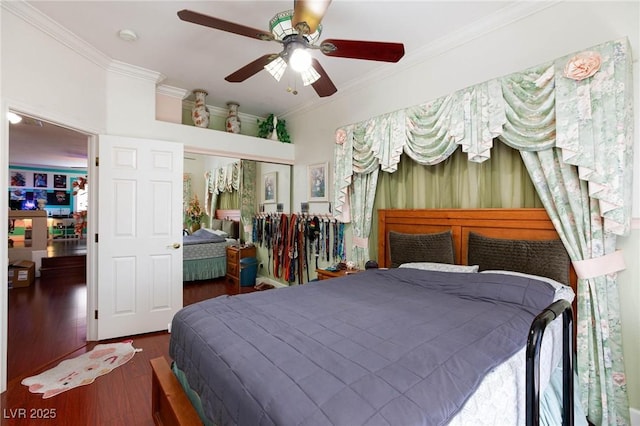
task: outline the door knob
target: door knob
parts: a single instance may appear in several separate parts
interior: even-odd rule
[[[181,244],[179,243],[173,243],[172,247],[175,249],[179,249],[181,246]]]

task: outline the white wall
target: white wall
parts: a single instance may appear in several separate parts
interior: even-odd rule
[[[638,2],[569,2],[551,5],[521,20],[495,20],[484,28],[479,22],[476,34],[469,32],[448,40],[437,40],[433,49],[426,48],[423,53],[430,55],[420,62],[410,51],[397,65],[397,72],[392,75],[381,75],[379,79],[345,90],[338,87],[338,92],[317,108],[295,113],[286,117],[293,140],[297,140],[295,170],[296,182],[302,181],[306,164],[333,160],[334,132],[338,127],[425,102],[481,82],[515,72],[612,40],[627,36],[630,40],[634,54],[635,90],[637,96],[639,86],[637,58],[640,54],[640,8]],[[640,256],[638,221],[631,236],[620,239],[620,247],[624,249],[628,269],[619,275],[625,361],[630,402],[637,415],[640,409],[640,373],[637,361],[640,357],[640,288],[638,284]],[[640,140],[638,136],[640,110],[636,96],[635,171],[640,169]],[[634,182],[634,218],[640,218],[640,172],[636,172]],[[296,184],[294,191],[294,206],[306,199],[305,187]],[[504,23],[502,27],[497,27],[496,22]],[[444,49],[448,41],[451,48]],[[405,61],[411,66],[402,66]]]
[[[16,110],[30,113],[83,129],[99,132],[105,130],[106,96],[106,70],[94,62],[106,59],[100,56],[89,59],[59,43],[49,35],[45,34],[9,12],[5,10],[2,16],[2,69],[3,88],[2,97]]]
[[[288,165],[270,163],[258,162],[256,169],[256,188],[257,192],[256,200],[259,205],[264,203],[264,182],[265,174],[276,172],[276,182],[277,186],[276,193],[276,203],[265,204],[264,212],[277,212],[277,204],[283,204],[283,213],[290,213],[296,209],[291,210],[291,171],[292,167]]]

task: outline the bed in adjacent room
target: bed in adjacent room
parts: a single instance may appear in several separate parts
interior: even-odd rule
[[[379,212],[379,268],[290,288],[212,299],[188,306],[174,317],[169,353],[174,362],[170,371],[165,359],[153,359],[154,377],[153,408],[155,417],[166,421],[174,416],[197,416],[206,424],[282,425],[287,424],[325,425],[410,424],[523,424],[527,415],[525,388],[525,350],[532,320],[556,300],[573,300],[569,260],[545,212],[538,209],[516,210],[385,210]],[[540,347],[540,391],[544,389],[562,359],[563,345],[569,346],[569,333],[563,335],[561,320],[553,321]],[[529,261],[533,252],[537,261]],[[512,272],[499,271],[508,267]]]
[[[237,244],[239,235],[239,210],[222,210],[218,209],[215,214],[215,218],[211,220],[211,225],[207,228],[202,228],[189,235],[183,235],[183,281],[186,282],[212,279],[225,276],[226,272],[226,247],[230,244]]]

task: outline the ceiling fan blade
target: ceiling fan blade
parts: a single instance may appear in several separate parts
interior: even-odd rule
[[[298,23],[306,22],[309,32],[301,31],[303,33],[312,34],[316,31],[332,0],[294,0],[294,13],[292,21],[293,28],[297,28]]]
[[[313,58],[312,63],[313,68],[320,74],[320,78],[313,83],[312,85],[317,94],[321,97],[327,97],[337,92],[337,89],[321,65],[317,59]]]
[[[322,53],[328,56],[389,62],[398,62],[404,55],[404,45],[400,43],[365,41],[334,39],[323,40],[320,46]]]
[[[273,35],[269,32],[249,27],[196,12],[184,9],[178,12],[178,16],[181,20],[220,30],[248,37],[266,41],[274,40]]]
[[[274,60],[278,57],[278,54],[267,54],[255,60],[234,72],[226,77],[225,76],[225,80],[231,82],[242,82],[251,77],[263,69],[265,65],[266,65]]]

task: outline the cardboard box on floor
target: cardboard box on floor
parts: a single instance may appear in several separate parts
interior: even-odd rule
[[[35,262],[24,260],[17,261],[9,262],[8,273],[8,284],[9,288],[26,287],[34,283],[35,277]]]

